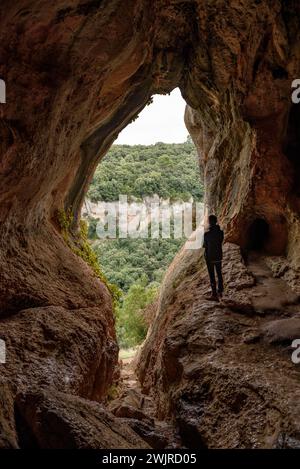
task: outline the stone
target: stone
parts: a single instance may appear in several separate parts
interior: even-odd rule
[[[138,436],[125,422],[121,423],[111,413],[104,409],[102,405],[91,401],[59,392],[50,388],[46,390],[34,390],[18,394],[16,400],[17,428],[19,435],[19,443],[21,448],[36,448],[49,449],[54,448],[63,449],[103,449],[126,448],[130,449],[147,448],[147,443]]]
[[[168,298],[160,304],[155,321],[140,352],[136,370],[143,389],[157,405],[156,418],[173,420],[184,445],[191,449],[210,448],[277,448],[279,435],[284,432],[287,441],[299,432],[300,414],[298,386],[299,372],[285,348],[270,347],[270,343],[290,340],[297,333],[299,317],[284,318],[286,314],[295,314],[296,305],[287,306],[273,314],[280,318],[272,321],[269,316],[262,316],[253,309],[252,315],[231,305],[236,301],[251,303],[251,295],[255,290],[256,280],[235,245],[227,244],[224,249],[224,266],[225,294],[232,302],[211,303],[204,298],[209,281],[201,251],[192,255],[184,250],[175,258],[166,275],[161,292],[161,298]],[[174,284],[173,277],[174,271],[179,281]]]
[[[14,449],[18,448],[18,444],[15,429],[14,411],[13,413],[14,403],[12,397],[11,392],[7,384],[1,380],[0,383],[0,449]]]
[[[253,277],[244,264],[237,245],[246,253],[252,240],[250,235],[260,219],[268,225],[268,235],[263,241],[263,248],[270,255],[286,259],[275,269],[299,296],[300,260],[299,144],[298,129],[300,107],[291,102],[291,81],[300,76],[299,3],[281,0],[265,2],[248,0],[218,1],[139,0],[81,1],[33,2],[29,0],[14,0],[1,13],[0,44],[0,76],[6,83],[6,103],[0,105],[0,337],[7,342],[8,364],[0,365],[7,403],[2,414],[1,445],[16,446],[13,411],[15,396],[33,386],[49,386],[68,395],[69,405],[76,397],[105,402],[117,373],[117,344],[111,295],[106,285],[77,253],[81,245],[79,220],[84,197],[96,167],[122,129],[134,119],[155,93],[168,93],[178,86],[187,103],[185,121],[198,150],[207,210],[217,213],[229,243],[225,272],[230,302],[215,307],[202,301],[202,285],[208,288],[201,250],[181,250],[166,276],[149,336],[139,355],[138,373],[144,390],[157,396],[158,414],[171,416],[177,410],[181,429],[190,429],[190,422],[182,422],[183,409],[200,401],[204,414],[193,422],[202,445],[221,447],[269,446],[282,418],[287,418],[284,395],[290,395],[286,386],[295,384],[293,371],[287,380],[276,375],[270,377],[277,394],[263,380],[273,359],[282,376],[292,370],[276,348],[260,344],[239,344],[237,337],[260,326],[265,319],[259,316],[251,297]],[[232,383],[245,383],[247,399],[236,391]],[[209,379],[218,399],[213,400],[204,383]],[[236,408],[248,415],[238,424]],[[189,376],[202,377],[199,383],[190,382]],[[264,425],[264,411],[268,414],[269,426]]]
[[[149,444],[151,448],[158,449],[163,449],[167,447],[169,442],[168,437],[167,439],[166,433],[159,429],[155,428],[154,425],[139,419],[129,418],[122,418],[121,420],[127,424],[135,432],[144,440]]]
[[[262,331],[262,335],[265,341],[269,343],[287,343],[291,346],[293,339],[300,339],[300,318],[299,316],[296,318],[291,318],[274,320],[267,323],[263,326]]]

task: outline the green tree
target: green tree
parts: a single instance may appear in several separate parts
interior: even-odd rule
[[[179,199],[183,193],[185,198],[191,196],[196,200],[201,200],[203,196],[203,187],[201,182],[197,155],[193,144],[190,138],[183,144],[167,144],[160,142],[154,145],[147,146],[139,145],[132,146],[124,145],[114,145],[97,168],[88,192],[88,196],[94,203],[100,200],[107,201],[113,201],[118,200],[120,194],[126,194],[130,197],[135,197],[141,199],[146,196],[150,196],[155,193],[164,198]]]
[[[148,280],[145,276],[140,281],[132,285],[120,306],[117,309],[117,332],[119,343],[122,348],[127,348],[135,346],[141,343],[145,338],[147,331],[147,327],[142,314],[142,310],[154,300],[157,293],[157,285],[147,285]]]
[[[195,201],[201,201],[203,197],[203,187],[200,177],[198,159],[195,148],[189,136],[186,142],[181,144],[168,144],[161,142],[149,146],[139,145],[132,146],[126,145],[113,145],[96,170],[88,192],[88,198],[94,202],[103,201],[117,201],[120,194],[126,194],[129,198],[141,200],[143,197],[155,194],[165,199],[188,201],[192,196]],[[146,333],[146,327],[141,312],[155,297],[158,285],[161,281],[166,270],[185,240],[181,239],[116,239],[98,240],[96,234],[97,219],[90,219],[88,235],[94,251],[105,275],[109,282],[118,286],[123,291],[123,298],[116,309],[117,317],[117,331],[121,347],[134,346],[142,341]]]

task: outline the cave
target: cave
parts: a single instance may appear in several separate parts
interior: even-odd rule
[[[265,219],[261,218],[256,218],[250,225],[247,231],[247,244],[246,249],[249,251],[263,251],[267,246],[268,241],[270,236],[270,230],[269,225]]]
[[[152,95],[169,93],[178,86],[186,102],[185,123],[196,146],[205,189],[206,212],[216,213],[225,232],[224,270],[230,301],[225,308],[208,305],[203,298],[208,285],[202,250],[181,250],[166,274],[151,328],[137,360],[137,373],[144,396],[153,396],[157,421],[181,422],[181,428],[197,428],[199,439],[209,448],[275,448],[299,445],[299,418],[293,418],[299,403],[294,388],[300,385],[288,354],[283,354],[279,344],[300,331],[295,313],[299,291],[300,260],[299,149],[298,111],[292,110],[291,81],[300,76],[299,1],[271,1],[151,0],[59,0],[55,2],[24,0],[4,1],[0,22],[0,75],[6,85],[6,103],[0,103],[0,336],[6,345],[8,362],[0,365],[0,448],[18,448],[27,442],[19,433],[30,427],[30,441],[41,448],[69,447],[76,448],[154,448],[151,423],[114,413],[108,409],[109,396],[118,376],[118,353],[112,295],[105,281],[91,267],[80,230],[80,215],[84,198],[96,167],[119,134],[151,100]],[[241,257],[247,223],[251,219],[247,243],[253,249],[265,249],[270,241],[266,222],[255,214],[271,213],[272,240],[284,233],[282,245],[268,271],[273,273],[287,304],[276,307],[276,319],[263,316],[253,305],[254,282]],[[237,414],[235,403],[239,399],[237,387],[244,392]],[[188,394],[188,405],[181,411],[182,396]],[[274,362],[279,373],[270,372],[266,365]],[[259,330],[255,339],[246,331]],[[17,424],[14,410],[18,406]]]

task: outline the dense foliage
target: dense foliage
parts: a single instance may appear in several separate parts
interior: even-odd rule
[[[158,286],[154,284],[147,285],[147,278],[141,276],[141,279],[135,283],[131,285],[128,292],[123,301],[117,309],[117,333],[120,347],[124,348],[128,348],[142,342],[146,335],[147,329],[144,319],[141,312],[144,308],[154,300],[157,294]]]
[[[190,139],[182,144],[171,144],[159,143],[149,146],[141,146],[115,145],[97,168],[87,196],[93,201],[117,201],[120,194],[139,199],[156,194],[162,198],[174,200],[188,200],[192,197],[197,201],[202,200],[203,188],[200,182],[199,171],[195,149]],[[146,326],[140,311],[153,301],[157,292],[159,284],[168,266],[184,242],[184,239],[125,239],[101,240],[97,239],[95,231],[97,220],[92,219],[89,225],[89,237],[102,269],[109,282],[118,286],[123,292],[123,297],[116,308],[118,337],[121,347],[131,347],[141,342],[146,335]]]
[[[101,201],[115,201],[119,199],[119,194],[125,194],[139,199],[156,194],[165,199],[188,201],[192,197],[196,200],[202,200],[203,188],[199,181],[199,169],[194,146],[189,138],[184,144],[172,144],[158,143],[154,145],[146,146],[138,145],[134,146],[124,145],[114,145],[96,170],[87,196],[94,202]]]
[[[160,282],[166,269],[178,251],[184,241],[183,239],[131,239],[104,240],[95,242],[94,249],[101,263],[102,270],[110,282],[117,285],[122,291],[127,292],[132,284],[138,281],[143,274],[146,278],[148,284],[154,282]]]

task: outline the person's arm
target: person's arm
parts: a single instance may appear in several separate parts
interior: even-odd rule
[[[224,233],[222,229],[221,234],[221,241],[223,244],[224,238]]]

